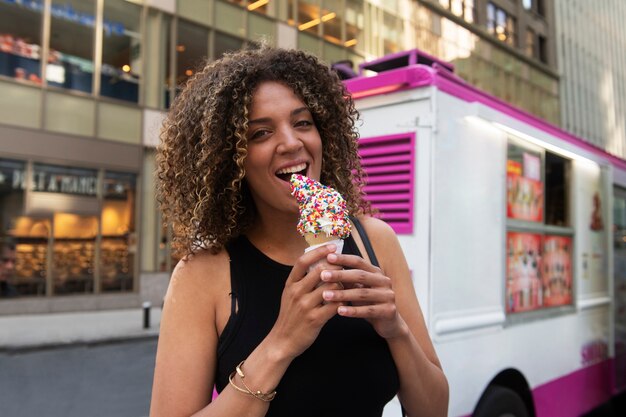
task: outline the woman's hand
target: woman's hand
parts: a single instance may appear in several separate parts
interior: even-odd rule
[[[280,351],[281,356],[293,359],[302,353],[314,342],[325,323],[336,314],[340,303],[336,302],[325,302],[322,296],[323,290],[333,290],[341,288],[341,284],[336,283],[319,285],[321,283],[320,276],[321,271],[342,268],[338,266],[330,265],[325,261],[326,256],[336,250],[335,244],[329,244],[303,254],[295,264],[285,284],[281,299],[280,311],[277,320],[268,337]],[[310,268],[314,263],[322,261]]]
[[[326,256],[328,264],[351,269],[324,270],[321,274],[322,282],[337,284],[341,283],[346,289],[333,289],[326,287],[323,293],[324,301],[332,302],[341,316],[363,318],[369,321],[380,336],[387,339],[399,336],[407,332],[407,327],[397,311],[394,292],[391,279],[383,274],[382,270],[359,256],[338,254],[333,253]],[[344,304],[337,306],[337,302]]]

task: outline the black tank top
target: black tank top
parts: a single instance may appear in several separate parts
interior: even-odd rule
[[[304,352],[293,360],[276,389],[277,395],[270,405],[267,417],[370,417],[381,417],[384,406],[397,394],[399,387],[398,373],[387,344],[364,319],[348,318],[336,315],[328,321],[313,344]],[[238,364],[248,356],[270,331],[278,316],[283,288],[292,267],[277,263],[263,254],[246,237],[242,236],[227,244],[227,248],[230,258],[231,287],[238,304],[238,311],[233,310],[218,343],[216,386],[219,393],[228,383],[228,377]],[[362,255],[351,236],[345,241],[343,253]]]

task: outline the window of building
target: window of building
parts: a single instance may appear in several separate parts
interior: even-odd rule
[[[34,2],[9,2],[5,1],[0,3],[0,50],[0,75],[14,78],[18,80],[41,84],[41,67],[40,62],[41,46],[42,8],[34,6]]]
[[[69,167],[12,160],[0,159],[0,238],[16,242],[16,267],[10,282],[20,296],[44,296],[132,291],[135,285],[135,256],[137,247],[135,229],[136,175],[128,173],[106,172],[101,170]]]
[[[187,80],[192,75],[203,66],[208,56],[209,32],[205,27],[193,24],[184,20],[179,20],[177,28],[176,63],[177,74],[176,79],[177,86],[182,86]]]
[[[341,45],[343,43],[342,36],[342,29],[343,19],[340,15],[341,11],[339,11],[337,2],[333,0],[324,0],[324,6],[322,10],[322,24],[323,36],[326,41]]]
[[[298,1],[297,4],[297,26],[299,31],[305,31],[314,34],[318,34],[320,23],[324,22],[329,19],[331,19],[335,16],[327,15],[322,16],[318,1]]]
[[[542,148],[510,136],[507,155],[507,250],[506,307],[507,313],[517,313],[571,304],[573,291],[572,283],[573,275],[572,264],[573,232],[571,225],[569,203],[570,175],[571,161]]]
[[[439,0],[440,5],[449,10],[455,15],[461,17],[466,21],[472,23],[475,19],[475,0]]]
[[[528,10],[531,10],[533,5],[533,0],[523,0],[522,3],[524,8]]]
[[[534,2],[536,6],[536,12],[541,16],[545,16],[545,5],[544,0],[534,0]]]
[[[0,239],[14,244],[16,248],[16,254],[15,269],[13,275],[8,277],[6,285],[14,289],[13,296],[43,296],[46,292],[46,279],[48,275],[48,244],[51,230],[50,223],[47,218],[24,218],[23,209],[25,201],[25,192],[27,185],[27,172],[26,163],[22,161],[0,159]]]
[[[215,59],[219,59],[227,52],[235,51],[241,49],[243,45],[243,40],[220,32],[215,32],[214,39],[214,45],[213,50]]]
[[[536,52],[536,36],[535,32],[531,29],[527,28],[526,32],[525,41],[525,51],[526,55],[530,57],[535,58],[537,57]]]
[[[546,63],[548,62],[547,44],[547,40],[546,37],[539,35],[538,38],[538,57],[541,62]]]
[[[398,52],[402,49],[401,36],[400,38],[402,21],[398,18],[390,14],[385,12],[383,16],[383,26],[382,30],[383,44],[383,55]]]
[[[142,54],[141,47],[141,6],[122,0],[105,0],[103,16],[103,38],[100,95],[132,102],[138,102],[139,85],[143,69],[141,59]]]
[[[100,250],[100,260],[101,292],[120,292],[133,290],[135,256],[137,252],[137,240],[135,226],[136,175],[132,174],[113,172],[106,172],[104,178],[104,198],[101,217],[102,231]]]
[[[346,39],[344,43],[344,46],[360,50],[362,50],[364,46],[364,7],[363,0],[347,0],[346,5],[346,12],[345,16],[346,26]]]
[[[89,93],[93,92],[93,76],[94,72],[93,53],[95,26],[96,4],[95,0],[53,0],[51,6],[50,47],[46,78],[48,85]]]
[[[515,19],[497,6],[490,2],[487,5],[487,29],[489,33],[497,37],[499,40],[512,46],[516,45],[515,38],[516,28]]]

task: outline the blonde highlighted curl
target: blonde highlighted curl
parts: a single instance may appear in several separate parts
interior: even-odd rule
[[[249,108],[255,88],[264,81],[278,81],[291,88],[310,110],[322,140],[323,153],[321,182],[338,190],[346,199],[350,213],[354,215],[372,212],[362,192],[364,176],[357,150],[358,134],[354,125],[359,116],[350,96],[334,71],[313,56],[301,51],[265,47],[243,50],[228,54],[218,61],[211,62],[189,79],[184,89],[174,101],[163,125],[160,144],[157,149],[157,193],[165,224],[172,224],[174,232],[173,248],[177,256],[189,255],[207,247],[215,254],[231,239],[245,232],[254,221],[255,208],[245,180],[244,160],[247,154],[246,134]]]

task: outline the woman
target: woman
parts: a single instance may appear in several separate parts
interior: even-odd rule
[[[403,254],[395,234],[383,221],[365,215],[370,211],[361,191],[363,174],[357,154],[356,111],[340,80],[328,67],[304,52],[265,48],[236,52],[208,65],[191,79],[174,103],[165,122],[157,157],[159,196],[167,221],[174,225],[176,247],[184,257],[175,268],[165,300],[155,369],[151,416],[381,416],[384,405],[397,393],[409,416],[446,416],[448,393],[447,383],[428,335]],[[360,220],[371,240],[380,267],[371,264],[357,230],[346,241],[342,254],[335,254],[333,244],[303,254],[307,242],[297,233],[298,207],[287,180],[296,171],[338,190],[346,200],[351,214]],[[212,401],[214,384],[220,394]]]

